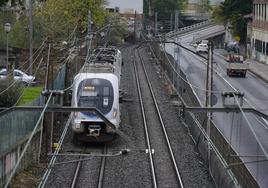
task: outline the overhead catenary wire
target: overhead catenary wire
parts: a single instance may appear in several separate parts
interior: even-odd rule
[[[30,85],[29,83],[25,88],[25,86],[24,84],[22,90],[21,94],[16,102],[13,106],[16,106],[22,97],[23,95],[23,91],[24,89],[29,87]],[[42,58],[39,63],[37,69],[36,69],[34,74],[33,75],[35,78],[37,74],[37,72],[39,69],[43,61],[43,58]]]
[[[33,54],[32,56],[33,58],[35,54],[42,48],[43,49],[45,43],[43,42]],[[27,64],[30,59],[30,57],[20,65],[19,66],[17,69],[23,68],[22,67],[26,64]],[[9,73],[6,75],[7,77],[13,74],[11,71],[10,73]]]
[[[55,164],[57,158],[57,154],[58,155],[61,148],[66,135],[68,129],[72,119],[73,113],[71,113],[68,120],[65,125],[64,129],[59,140],[59,145],[54,152],[46,170],[38,186],[38,188],[43,188],[45,185],[47,181],[52,169],[51,167]]]
[[[7,177],[7,181],[4,187],[4,188],[8,188],[10,183],[16,172],[21,162],[21,161],[25,154],[38,128],[43,116],[44,116],[46,110],[48,106],[48,104],[49,104],[53,94],[53,92],[52,91],[48,99],[46,104],[45,105],[37,122],[34,127],[34,128],[29,137],[28,140],[25,145],[17,161],[8,178]]]
[[[265,149],[261,142],[260,141],[254,129],[253,129],[251,124],[245,114],[245,113],[241,107],[235,95],[236,102],[247,123],[250,129],[253,134],[253,135],[260,146],[266,157],[267,158],[268,158],[268,154]],[[182,78],[183,80],[184,81],[189,84],[193,86],[192,87],[196,88],[200,90],[201,89],[202,91],[206,91],[207,90],[198,87],[191,84],[187,81],[183,79],[177,72],[176,70],[170,61],[166,53],[165,49],[163,49],[163,44],[160,40],[161,44],[161,46],[168,60],[170,65],[172,66],[172,68],[180,78]],[[220,93],[218,92],[212,91],[212,93]],[[220,92],[221,93],[224,91]]]
[[[163,43],[160,38],[161,47],[168,61],[168,62],[172,68],[173,70],[177,75],[178,76],[187,84],[188,84],[192,87],[205,92],[208,90],[199,87],[192,84],[187,80],[182,77],[177,71],[176,69],[170,61],[170,59],[169,59],[166,51],[163,46]],[[217,94],[223,94],[221,93],[225,91],[223,91],[212,91],[212,93]],[[154,56],[156,57],[155,53]],[[158,59],[157,60],[158,62]]]
[[[239,101],[237,97],[237,96],[234,95],[234,98],[245,120],[253,135],[259,145],[263,152],[267,160],[268,158],[268,154],[260,140],[257,134],[252,125],[248,119],[248,118],[240,105]]]
[[[192,84],[187,80],[182,77],[175,68],[170,61],[170,59],[169,59],[167,54],[165,50],[166,49],[163,49],[162,45],[161,48],[162,48],[167,59],[169,63],[173,70],[177,75],[178,76],[187,84],[188,84],[192,87],[196,89],[201,91],[206,92],[207,90]],[[220,91],[212,90],[211,92],[214,94],[221,94],[226,91]],[[163,44],[162,42],[161,45]]]
[[[10,89],[15,83],[19,82],[19,80],[14,80],[9,86],[0,92],[0,96],[1,95]],[[35,62],[38,58],[42,51],[40,51],[38,55],[33,61],[31,65],[26,69],[27,72],[30,68]]]
[[[54,166],[58,155],[67,132],[69,125],[70,125],[73,114],[72,112],[67,122],[65,125],[65,127],[62,134],[61,135],[59,142],[59,147],[57,147],[53,154],[48,166],[48,167],[42,178],[42,179],[38,187],[41,188],[43,188],[45,185],[51,172],[52,167]],[[72,88],[73,84],[72,85],[64,89],[64,91],[66,91]],[[89,52],[88,50],[87,59],[93,56],[91,55],[89,55],[90,50]],[[99,32],[101,30],[100,28]],[[87,63],[87,61],[84,62]],[[98,57],[98,54],[97,55]]]
[[[196,118],[194,114],[195,113],[189,112],[190,114],[194,119],[194,120],[201,131],[201,132],[204,136],[210,143],[211,146],[213,150],[219,158],[221,162],[227,170],[227,172],[231,178],[234,183],[235,187],[240,187],[240,186],[232,171],[229,168],[228,170],[228,165],[224,159],[220,152],[210,139],[202,126]],[[179,92],[178,95],[180,95]],[[188,125],[187,126],[188,128]]]

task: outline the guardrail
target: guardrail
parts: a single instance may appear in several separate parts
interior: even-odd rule
[[[223,30],[220,30],[210,34],[202,35],[198,35],[194,37],[192,42],[193,44],[199,41],[215,37],[216,36],[218,36],[224,34],[225,32],[224,27]]]
[[[205,26],[212,25],[213,23],[213,21],[211,20],[207,20],[196,24],[191,25],[186,27],[180,28],[176,31],[172,31],[168,33],[166,33],[166,37],[169,38],[170,38],[179,34],[190,31],[194,30],[198,28],[201,28]]]

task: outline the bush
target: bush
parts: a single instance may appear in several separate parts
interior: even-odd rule
[[[0,107],[10,107],[14,105],[18,100],[21,94],[22,90],[22,84],[19,82],[14,82],[14,80],[9,78],[10,79],[1,80],[0,83]]]

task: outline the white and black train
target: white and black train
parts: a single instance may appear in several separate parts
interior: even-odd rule
[[[106,48],[98,48],[94,50],[93,55],[90,60],[86,63],[75,77],[73,82],[72,103],[72,107],[81,107],[96,108],[116,129],[120,126],[119,92],[122,60],[121,52],[117,49],[112,47]],[[105,142],[110,141],[115,137],[114,131],[111,126],[107,125],[107,122],[95,113],[89,112],[75,112],[72,121],[72,128],[74,135],[74,139],[77,140],[87,142]]]

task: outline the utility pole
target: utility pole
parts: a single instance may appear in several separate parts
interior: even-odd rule
[[[33,56],[32,58],[33,54],[33,22],[32,7],[33,9],[32,4],[32,0],[29,0],[29,57],[30,55],[29,59],[30,69],[30,74],[34,73],[33,72],[33,64],[32,66],[33,60]]]
[[[173,13],[171,13],[170,18],[170,31],[174,30],[173,29]]]
[[[89,53],[91,49],[92,37],[93,39],[92,30],[92,26],[91,28],[92,24],[92,19],[91,12],[89,9],[88,14],[88,33],[87,33],[89,41],[88,46],[88,53]]]
[[[210,81],[211,79],[210,84],[210,93],[211,91],[210,96],[210,104],[211,108],[213,104],[212,102],[213,96],[212,97],[213,85],[213,72],[214,74],[213,68],[214,64],[213,66],[213,55],[214,45],[211,41],[210,48],[211,48],[210,51],[211,51],[210,58],[211,59],[210,62],[211,60],[210,67],[211,67],[210,74],[211,72]],[[211,120],[212,118],[212,111],[211,113]]]
[[[137,26],[136,28],[137,24],[137,12],[135,9],[134,23],[134,37],[136,41],[137,31]]]
[[[50,60],[50,55],[51,47],[51,43],[49,43],[48,54],[47,59],[46,74],[45,90],[46,91],[50,90],[49,89],[49,84],[48,86],[49,82],[49,74]]]
[[[152,17],[153,13],[152,12],[152,4],[151,0],[148,0],[148,10],[149,8],[148,13],[149,17]]]
[[[179,23],[179,14],[178,10],[175,10],[175,31],[177,32],[178,31]]]
[[[212,105],[212,91],[213,79],[212,81],[213,75],[213,55],[213,46],[211,42],[209,42],[208,60],[207,65],[207,72],[206,89],[206,107],[211,107]],[[208,146],[208,153],[207,157],[209,169],[210,169],[210,152],[211,148],[210,143],[210,131],[212,116],[212,112],[207,112],[207,132],[208,138],[207,142]]]
[[[91,18],[92,20],[91,16],[91,12],[89,9],[88,14],[88,37],[91,33],[91,29],[92,31],[91,24]]]
[[[88,61],[90,56],[89,56],[91,48],[91,45],[93,37],[91,23],[92,25],[92,19],[91,12],[89,9],[88,14],[88,29],[86,38],[87,42],[87,52],[86,61]]]
[[[155,12],[155,35],[158,34],[158,14],[159,13]]]

